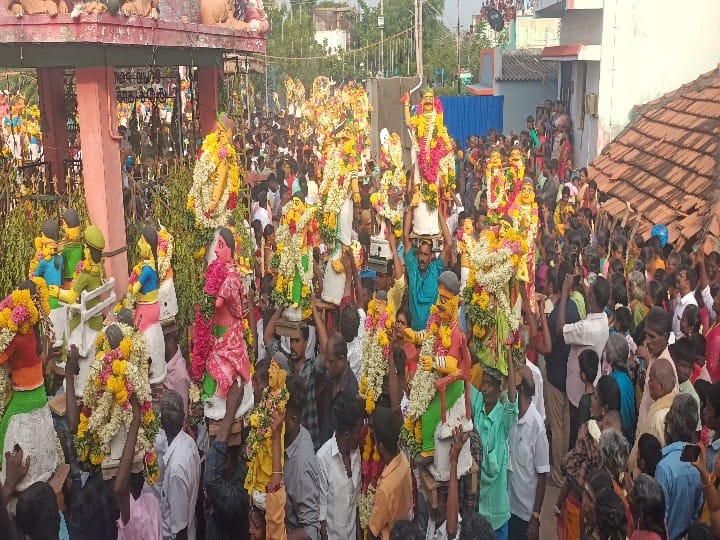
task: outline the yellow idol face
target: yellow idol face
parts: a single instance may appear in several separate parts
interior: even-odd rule
[[[496,151],[492,151],[490,155],[490,163],[492,167],[501,167],[502,163],[502,160],[500,152]]]
[[[437,304],[439,316],[443,322],[449,322],[453,321],[457,318],[459,305],[459,296],[454,295],[443,286],[441,284],[439,287]]]
[[[524,183],[521,187],[519,194],[519,199],[522,205],[532,205],[535,200],[535,194],[534,189],[532,185],[528,183]]]
[[[149,243],[145,239],[142,235],[138,241],[137,246],[142,257],[149,258],[152,254],[151,247]]]
[[[428,90],[423,94],[422,103],[422,107],[424,112],[429,112],[433,110],[435,105],[434,94],[432,91]]]
[[[282,388],[280,387],[284,386],[287,374],[285,370],[281,369],[277,363],[274,360],[270,365],[268,373],[269,387],[275,389]]]
[[[464,235],[471,235],[474,233],[474,229],[473,220],[469,218],[468,218],[463,221],[462,231],[463,230]]]

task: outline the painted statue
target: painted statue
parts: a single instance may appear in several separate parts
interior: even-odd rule
[[[102,251],[106,245],[103,234],[98,227],[91,225],[84,230],[84,246],[83,251],[84,259],[79,262],[75,270],[72,285],[69,289],[61,289],[54,285],[48,287],[51,298],[56,298],[61,302],[67,304],[75,304],[80,301],[83,292],[92,292],[103,286],[105,282],[105,276],[102,258]],[[86,324],[81,324],[81,314],[74,312],[68,316],[65,334],[66,346],[69,350],[71,345],[76,345],[81,352],[80,371],[76,381],[76,389],[84,388],[90,364],[94,357],[95,339],[103,327],[104,315],[100,313],[88,319]],[[98,296],[86,302],[85,308],[89,310],[101,303],[102,299]]]
[[[423,369],[418,369],[412,380],[409,403],[404,429],[422,457],[433,463],[429,468],[438,481],[448,481],[450,466],[448,456],[453,428],[460,424],[466,432],[472,429],[472,417],[470,407],[470,369],[471,363],[465,334],[462,330],[458,318],[460,284],[455,273],[447,271],[440,274],[437,302],[431,309],[426,329],[417,333],[408,327],[405,331],[406,340],[421,346],[420,357]],[[458,475],[462,476],[471,466],[469,446],[463,448],[458,468]]]
[[[372,236],[371,241],[370,256],[391,260],[393,256],[386,235],[386,223],[390,224],[392,228],[389,234],[394,234],[397,239],[402,237],[403,218],[404,210],[403,197],[406,186],[406,178],[403,165],[401,140],[397,133],[388,134],[385,128],[386,138],[381,131],[381,138],[386,140],[385,144],[381,144],[381,163],[384,170],[380,182],[380,189],[371,195],[370,199],[376,214],[377,222],[376,226],[377,234]]]
[[[155,439],[159,428],[159,420],[152,408],[148,358],[142,334],[130,325],[118,321],[105,328],[98,337],[97,353],[93,361],[84,391],[83,407],[80,412],[78,428],[74,440],[79,463],[87,469],[99,466],[110,471],[109,476],[118,467],[124,446],[128,428],[132,420],[131,399],[134,395],[140,406],[142,416],[137,438],[132,471],[137,472],[145,471],[148,483],[153,484],[159,476],[159,468],[154,450]],[[125,318],[119,313],[119,319]]]
[[[460,225],[460,228],[457,233],[457,249],[460,256],[461,274],[460,291],[465,290],[470,272],[470,262],[468,253],[475,241],[475,232],[473,220],[471,217],[466,217]]]
[[[64,235],[62,246],[63,268],[63,288],[68,289],[71,287],[75,272],[79,264],[83,259],[83,245],[80,236],[81,232],[80,219],[78,213],[75,209],[69,208],[63,212],[62,227]]]
[[[69,13],[68,4],[63,0],[12,0],[8,0],[6,5],[9,14],[18,17],[25,15],[32,15],[45,14],[53,17],[60,13]]]
[[[195,333],[193,337],[193,358],[191,366],[192,377],[201,384],[205,417],[218,421],[225,417],[227,391],[236,380],[245,386],[244,399],[236,414],[236,418],[240,418],[252,407],[253,399],[250,358],[245,338],[246,324],[244,317],[244,302],[242,277],[238,271],[234,256],[235,250],[235,237],[228,228],[220,228],[218,239],[214,252],[216,258],[206,269],[204,291],[212,305],[210,317],[198,319],[199,312],[196,316]]]
[[[128,292],[126,299],[126,307],[134,308],[134,325],[144,337],[147,350],[151,357],[150,376],[150,384],[160,384],[164,380],[166,372],[164,337],[160,323],[160,305],[158,299],[160,287],[158,269],[158,233],[152,226],[145,226],[139,239],[137,245],[141,260],[133,269],[129,277]]]
[[[188,196],[188,209],[193,210],[196,220],[202,228],[215,228],[227,226],[232,210],[236,209],[240,182],[240,176],[236,153],[233,143],[233,135],[235,128],[235,124],[226,113],[218,114],[215,130],[204,138],[199,158],[196,162],[193,174],[193,184]]]
[[[245,15],[244,20],[235,17],[235,2],[230,2],[214,0],[201,0],[200,5],[200,15],[202,24],[232,28],[232,29],[263,34],[267,32],[269,28],[269,23],[262,0],[247,0],[245,3]]]
[[[47,220],[43,223],[41,236],[36,241],[36,248],[39,248],[40,257],[33,260],[36,264],[31,276],[42,278],[49,287],[51,285],[61,287],[63,283],[63,257],[58,252],[59,226],[57,220]],[[49,298],[50,318],[55,339],[53,346],[61,346],[64,334],[65,318],[65,311],[56,298]]]
[[[244,455],[249,464],[244,486],[252,498],[253,504],[265,509],[265,499],[266,491],[272,472],[272,446],[270,424],[272,419],[275,415],[284,411],[289,395],[285,382],[287,374],[273,359],[268,370],[268,387],[263,389],[261,401],[251,410],[249,417],[250,431],[245,442]]]
[[[455,188],[455,167],[452,141],[443,122],[443,111],[441,101],[436,98],[432,89],[427,88],[423,93],[419,109],[415,115],[411,115],[408,93],[403,98],[405,105],[405,119],[412,141],[413,162],[412,203],[414,209],[413,232],[419,236],[436,236],[440,234],[438,211],[440,197],[451,199]]]
[[[157,268],[160,284],[158,292],[158,300],[160,307],[160,323],[164,324],[174,319],[178,312],[178,306],[176,293],[174,283],[174,274],[172,266],[172,259],[174,251],[174,239],[166,227],[160,226],[158,233],[157,255],[158,259]]]
[[[313,237],[318,229],[315,207],[307,205],[298,197],[294,197],[283,209],[283,216],[276,233],[276,253],[271,264],[272,269],[277,272],[276,284],[272,296],[277,305],[286,306],[283,316],[292,321],[300,321],[308,318],[312,315],[311,302],[313,271]]]
[[[354,128],[352,121],[348,118],[339,132],[339,136],[331,144],[329,152],[321,166],[323,173],[323,178],[319,189],[322,203],[322,215],[321,232],[323,239],[330,248],[330,255],[324,275],[322,298],[325,302],[337,305],[341,302],[345,287],[345,270],[341,259],[343,252],[348,250],[352,240],[353,204],[360,204],[359,178],[363,171],[363,165],[361,156],[362,148],[361,142]]]
[[[29,461],[29,470],[18,486],[18,491],[22,491],[34,483],[48,481],[55,471],[58,461],[52,416],[47,404],[47,398],[44,385],[42,358],[44,327],[48,325],[47,317],[49,312],[48,291],[43,278],[36,277],[21,283],[16,290],[0,302],[0,448],[0,465],[4,459],[6,452],[14,452],[17,444],[22,448]],[[0,484],[5,481],[6,467],[0,470]]]
[[[518,195],[509,210],[509,215],[513,222],[513,228],[526,236],[527,251],[524,262],[523,260],[518,268],[517,279],[522,282],[527,283],[528,296],[531,306],[535,306],[534,298],[535,254],[535,242],[538,230],[538,212],[533,183],[529,180],[523,180]]]

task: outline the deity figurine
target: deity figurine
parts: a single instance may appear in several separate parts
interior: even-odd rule
[[[219,421],[225,416],[227,391],[236,379],[245,386],[244,399],[236,414],[236,418],[240,418],[252,407],[253,399],[250,359],[244,335],[245,331],[243,284],[235,260],[235,237],[228,228],[220,228],[218,239],[214,252],[216,259],[207,267],[205,292],[214,297],[214,315],[211,328],[212,338],[202,383],[203,395],[207,398],[204,404],[205,416],[210,419]]]
[[[84,246],[83,251],[84,259],[79,263],[74,271],[72,285],[69,289],[62,289],[54,285],[48,286],[50,298],[56,298],[61,302],[67,304],[76,304],[81,298],[83,291],[91,292],[101,287],[105,282],[104,270],[102,260],[102,251],[106,245],[103,234],[98,227],[91,225],[84,230]],[[65,339],[67,348],[74,344],[81,350],[80,372],[77,378],[76,389],[84,388],[88,373],[89,366],[94,356],[94,346],[96,337],[103,327],[104,314],[100,313],[88,319],[85,324],[81,324],[81,317],[79,313],[72,313],[66,323]],[[101,303],[102,299],[98,296],[87,301],[85,307],[89,310]]]
[[[460,291],[465,290],[470,272],[470,262],[468,253],[475,241],[474,234],[475,233],[473,219],[470,217],[465,217],[462,221],[461,228],[457,233],[457,249],[460,256],[461,272]]]
[[[320,187],[323,217],[321,228],[323,239],[330,247],[330,255],[324,275],[322,298],[325,302],[340,306],[345,287],[345,270],[341,261],[342,253],[348,250],[352,240],[352,224],[354,209],[353,204],[360,204],[359,177],[365,173],[361,155],[362,145],[352,121],[347,117],[338,137],[331,143],[330,150],[323,164],[323,177]]]
[[[529,180],[523,180],[518,195],[509,211],[509,215],[513,222],[513,228],[526,237],[527,252],[519,263],[516,278],[520,282],[519,286],[526,288],[531,309],[536,309],[535,294],[535,242],[538,231],[539,221],[538,212],[533,183]]]
[[[79,264],[83,258],[83,249],[82,242],[80,238],[80,219],[78,213],[75,209],[69,208],[63,212],[62,227],[64,235],[62,246],[63,268],[63,279],[62,288],[67,289],[71,287],[75,272]]]
[[[278,273],[275,288],[272,294],[273,300],[279,305],[286,306],[283,315],[288,320],[297,322],[309,318],[312,312],[310,304],[313,274],[313,266],[312,249],[314,244],[313,237],[318,227],[315,217],[315,207],[307,205],[298,197],[294,197],[283,209],[283,217],[276,233],[276,246],[277,252],[271,264],[272,269]]]
[[[270,422],[273,416],[284,411],[289,395],[286,385],[287,372],[279,366],[274,359],[270,364],[268,371],[268,386],[262,390],[262,398],[249,414],[250,431],[245,442],[244,456],[248,461],[248,469],[244,486],[252,498],[252,502],[261,508],[265,508],[265,499],[266,491],[272,472],[272,444]]]
[[[0,302],[0,448],[0,465],[7,453],[14,452],[17,444],[21,447],[29,463],[29,470],[16,488],[21,492],[34,483],[48,481],[55,471],[58,461],[52,416],[47,404],[47,398],[44,385],[42,358],[44,328],[49,311],[48,292],[43,279],[35,277],[20,284],[17,289]],[[0,483],[4,483],[7,467],[0,469]]]
[[[440,197],[450,200],[455,189],[455,167],[452,141],[443,122],[443,111],[441,101],[436,98],[432,89],[428,88],[423,93],[421,104],[416,116],[411,115],[408,93],[403,98],[405,109],[405,121],[411,137],[413,170],[412,189],[413,194],[412,205],[414,209],[413,232],[419,236],[436,236],[440,234],[438,211]]]
[[[426,329],[417,333],[408,327],[405,331],[405,339],[421,347],[420,358],[423,367],[418,369],[412,381],[409,406],[404,428],[419,447],[421,457],[432,463],[429,469],[438,481],[448,481],[450,466],[448,457],[453,427],[462,425],[464,431],[472,430],[472,418],[470,406],[470,376],[471,362],[465,334],[460,327],[458,317],[460,285],[456,275],[449,270],[440,274],[437,302],[431,309]],[[469,447],[463,447],[457,475],[461,476],[471,467]]]
[[[505,214],[507,209],[510,205],[510,199],[508,179],[503,168],[502,157],[499,151],[496,150],[491,152],[490,156],[486,161],[485,175],[486,177],[486,193],[488,206],[488,210],[497,216]]]
[[[157,255],[158,259],[157,266],[158,275],[160,282],[158,293],[158,299],[160,306],[160,321],[162,325],[174,319],[178,312],[178,306],[176,293],[174,285],[174,273],[171,263],[174,250],[174,239],[166,227],[160,226],[158,233]]]
[[[390,134],[384,129],[385,137],[381,134],[381,139],[385,138],[386,143],[381,148],[381,160],[384,170],[380,183],[380,190],[370,195],[370,200],[376,214],[376,233],[371,239],[370,256],[390,260],[393,256],[386,235],[386,223],[389,222],[392,227],[390,234],[394,234],[396,238],[402,237],[403,217],[403,194],[406,187],[406,178],[402,158],[402,148],[400,138],[397,133]]]
[[[43,224],[40,239],[40,248],[41,258],[38,262],[31,276],[43,278],[47,285],[62,286],[63,258],[58,252],[59,226],[57,220],[46,220]],[[49,302],[50,308],[50,317],[55,338],[54,346],[58,347],[62,345],[65,320],[65,311],[56,298],[50,298]]]
[[[129,119],[131,113],[131,109],[129,104],[123,101],[117,104],[117,120],[118,126],[128,127]]]
[[[230,215],[237,205],[240,177],[233,140],[235,124],[226,113],[218,114],[217,121],[214,131],[205,137],[202,146],[200,156],[196,162],[193,174],[193,184],[188,196],[188,209],[194,210],[195,218],[202,228],[215,228],[227,226]]]
[[[137,244],[138,250],[142,259],[133,269],[129,277],[128,294],[125,307],[134,308],[134,315],[133,324],[144,337],[147,350],[151,358],[150,379],[150,384],[160,384],[164,380],[166,372],[164,335],[160,323],[160,306],[158,300],[159,286],[158,263],[158,233],[152,226],[145,226]]]

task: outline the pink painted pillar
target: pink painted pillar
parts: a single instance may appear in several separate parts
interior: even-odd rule
[[[209,66],[198,66],[197,70],[198,92],[200,123],[200,131],[203,138],[213,130],[216,122],[219,104],[218,85],[218,70],[217,66],[211,65]]]
[[[68,150],[68,134],[65,111],[64,88],[64,68],[37,68],[38,90],[41,115],[41,126],[43,137],[43,145],[44,159],[51,163],[52,173],[56,178],[59,191],[64,192],[65,182],[63,162]]]
[[[90,220],[92,224],[98,226],[105,236],[105,269],[108,276],[114,277],[116,281],[115,291],[119,299],[127,292],[128,268],[123,201],[119,139],[116,126],[116,100],[113,67],[76,68],[76,85],[85,192]]]

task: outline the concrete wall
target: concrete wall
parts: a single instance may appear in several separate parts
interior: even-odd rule
[[[564,13],[561,20],[560,31],[560,45],[574,44],[578,43],[590,45],[598,45],[602,43],[603,29],[603,10],[597,9],[595,10],[569,10]],[[618,0],[623,2],[632,0]],[[616,0],[607,0],[611,2]]]
[[[511,42],[515,48],[533,48],[549,46],[555,46],[559,44],[560,18],[535,18],[531,16],[518,16],[511,25]]]
[[[692,0],[679,7],[675,0],[606,0],[604,10],[599,102],[600,127],[598,145],[600,150],[627,125],[632,107],[652,100],[695,79],[700,75],[715,68],[720,60],[720,2],[716,0]],[[683,13],[691,19],[683,19]]]
[[[348,33],[343,30],[333,30],[329,31],[315,31],[315,39],[318,44],[327,46],[330,50],[335,51],[339,49],[342,50],[346,50]]]
[[[573,70],[574,92],[571,99],[571,115],[574,127],[573,164],[576,168],[586,166],[598,153],[597,143],[598,139],[598,118],[585,113],[584,102],[586,94],[598,94],[600,77],[600,62],[573,62]],[[583,71],[585,78],[584,93],[582,86],[582,80]],[[584,119],[581,123],[580,118]]]
[[[495,95],[505,95],[503,110],[503,131],[508,134],[511,130],[518,132],[526,128],[526,119],[528,115],[535,116],[535,107],[546,99],[557,99],[557,81],[548,81],[544,83],[540,81],[496,81]]]

